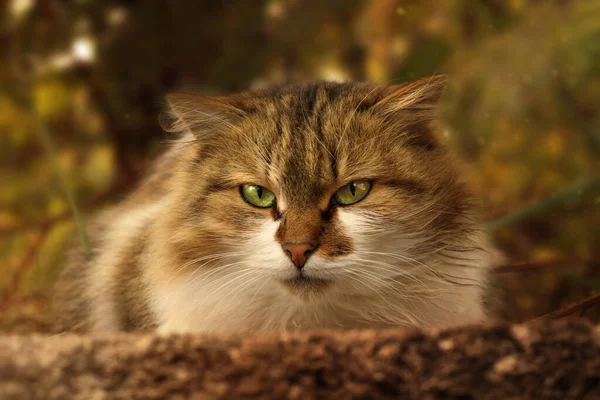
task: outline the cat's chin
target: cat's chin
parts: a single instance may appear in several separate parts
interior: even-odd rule
[[[322,293],[328,289],[332,285],[332,281],[320,278],[316,278],[303,275],[299,275],[293,278],[285,279],[281,281],[287,290],[292,294],[298,296],[314,295]]]

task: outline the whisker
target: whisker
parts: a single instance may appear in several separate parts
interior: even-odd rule
[[[176,276],[178,272],[189,266],[202,261],[207,260],[211,261],[220,259],[225,258],[229,256],[235,256],[242,255],[242,253],[218,253],[196,258],[185,263],[176,269],[172,274],[171,280],[169,282]],[[207,264],[206,263],[201,266],[197,268],[200,268]]]

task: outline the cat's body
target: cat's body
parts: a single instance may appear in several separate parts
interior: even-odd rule
[[[388,88],[369,84],[317,83],[256,91],[222,98],[181,95],[170,98],[175,130],[186,132],[156,163],[148,177],[125,201],[99,215],[88,227],[94,250],[93,259],[87,262],[82,246],[74,246],[56,288],[55,317],[57,330],[103,331],[154,330],[161,332],[237,332],[329,327],[333,328],[450,325],[479,322],[486,319],[482,298],[494,252],[481,231],[472,199],[459,179],[455,167],[436,140],[432,125],[437,101],[443,87],[442,78],[436,77],[404,86]]]

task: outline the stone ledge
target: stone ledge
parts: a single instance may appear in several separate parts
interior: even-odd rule
[[[581,319],[540,322],[531,326],[494,325],[479,327],[467,327],[442,331],[420,331],[416,330],[299,332],[243,337],[213,337],[188,335],[161,337],[146,335],[82,336],[69,335],[53,336],[0,336],[0,399],[128,399],[299,398],[343,398],[464,399],[476,398],[495,399],[527,398],[546,399],[600,399],[600,329]]]

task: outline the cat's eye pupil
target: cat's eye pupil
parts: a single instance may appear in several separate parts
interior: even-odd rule
[[[262,199],[263,195],[263,188],[259,186],[257,186],[256,189],[257,195],[259,199]]]
[[[356,184],[357,183],[353,182],[349,185],[349,189],[353,197],[354,196],[356,195]]]

